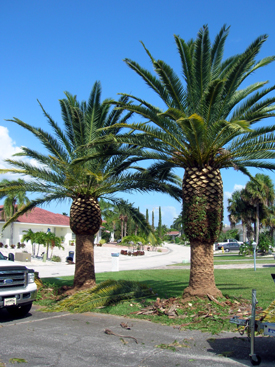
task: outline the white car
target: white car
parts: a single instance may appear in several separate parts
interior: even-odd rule
[[[6,308],[9,313],[14,317],[22,317],[26,315],[30,310],[33,302],[36,298],[37,292],[37,288],[34,277],[34,270],[26,268],[26,267],[18,262],[14,262],[9,260],[0,251],[0,308]]]

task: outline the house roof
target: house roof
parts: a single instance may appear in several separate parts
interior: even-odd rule
[[[70,225],[70,218],[67,216],[60,214],[53,213],[44,209],[37,207],[36,207],[29,212],[19,217],[16,221],[17,222],[23,223],[38,224],[53,225],[68,226]],[[1,205],[0,208],[0,213],[1,213],[3,209],[3,205]],[[0,219],[0,222],[4,220]],[[0,214],[0,218],[2,217]]]
[[[180,232],[178,231],[172,231],[170,232],[169,232],[165,235],[175,236],[180,235]]]

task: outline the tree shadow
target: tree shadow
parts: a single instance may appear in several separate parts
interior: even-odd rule
[[[214,335],[213,338],[206,339],[211,348],[206,350],[216,355],[223,356],[229,359],[235,360],[244,364],[244,365],[251,366],[249,355],[251,350],[250,347],[250,341],[247,337],[241,336],[232,337],[224,338],[217,338],[216,339]],[[261,336],[255,337],[255,353],[261,357],[262,361],[262,365],[274,366],[275,362],[274,339]]]
[[[22,319],[27,319],[32,316],[32,313],[30,312],[26,315],[22,317],[15,317],[11,316],[5,308],[1,308],[0,311],[0,323],[5,323],[13,321],[24,320]]]

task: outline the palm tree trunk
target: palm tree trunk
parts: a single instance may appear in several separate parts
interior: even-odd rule
[[[14,222],[11,223],[10,234],[10,238],[11,242],[10,245],[14,244],[13,243],[13,239],[14,227]]]
[[[81,288],[92,287],[96,285],[95,271],[94,266],[94,235],[82,235],[76,234],[76,252],[74,282],[74,288],[76,289]]]
[[[128,219],[126,215],[124,221],[124,237],[127,236],[127,223]]]
[[[124,217],[122,217],[121,220],[121,240],[122,240],[124,236],[123,237],[124,229]]]
[[[222,296],[221,292],[217,288],[215,284],[214,272],[213,253],[213,244],[207,244],[203,241],[192,241],[191,246],[191,263],[189,285],[184,291],[184,295],[200,297],[206,296],[208,294],[218,296]]]
[[[257,204],[256,209],[256,236],[255,241],[257,244],[258,246],[259,238],[259,204]]]
[[[183,180],[183,214],[184,232],[187,236],[190,242],[191,248],[191,265],[189,285],[184,291],[183,297],[204,296],[211,295],[215,297],[222,296],[221,291],[215,285],[213,257],[213,243],[216,241],[221,229],[223,214],[223,186],[220,171],[209,166],[202,169],[194,168],[186,168]]]
[[[243,241],[245,244],[246,240],[246,235],[247,237],[246,232],[246,226],[244,221],[242,221],[243,235]]]

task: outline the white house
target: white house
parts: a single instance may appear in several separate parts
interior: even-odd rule
[[[21,242],[22,236],[26,233],[23,231],[28,231],[30,228],[33,232],[37,232],[41,231],[45,232],[52,231],[56,236],[64,238],[63,246],[67,249],[67,246],[70,246],[75,240],[75,236],[72,232],[70,228],[70,218],[64,215],[53,213],[44,209],[36,207],[29,212],[19,217],[13,224],[13,244],[15,245],[19,242]],[[5,222],[2,217],[3,206],[0,206],[0,233],[2,234],[2,238],[0,240],[3,244],[8,246],[12,245],[11,240],[11,225],[2,231]],[[101,229],[97,234],[95,238],[95,244],[99,242],[101,238]]]

